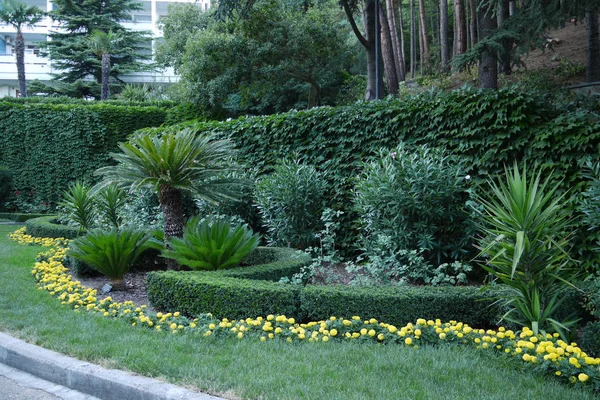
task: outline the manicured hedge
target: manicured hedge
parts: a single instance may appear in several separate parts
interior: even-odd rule
[[[150,304],[154,307],[161,310],[178,310],[186,315],[193,316],[209,312],[217,317],[238,318],[254,317],[276,313],[280,313],[291,316],[296,315],[299,309],[298,303],[300,287],[288,285],[282,285],[272,282],[239,279],[222,276],[208,272],[182,272],[168,271],[166,272],[152,272],[148,274],[147,283],[147,291]]]
[[[5,219],[16,222],[24,222],[31,219],[40,217],[47,216],[46,214],[39,214],[17,213],[6,213],[0,212],[0,219]]]
[[[160,125],[164,122],[167,110],[157,107],[123,106],[107,104],[76,104],[21,103],[0,100],[0,159],[4,167],[9,168],[12,173],[13,180],[12,184],[13,192],[20,197],[20,201],[34,206],[55,205],[61,198],[61,193],[74,179],[81,179],[89,182],[94,180],[92,173],[98,168],[110,162],[109,152],[116,151],[118,142],[126,140],[129,134],[144,127]]]
[[[25,224],[27,234],[35,237],[52,238],[61,238],[73,239],[79,235],[79,230],[75,227],[64,225],[57,223],[56,216],[46,216],[27,220]]]

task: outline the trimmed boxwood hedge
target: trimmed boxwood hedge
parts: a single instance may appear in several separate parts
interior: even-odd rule
[[[73,239],[79,235],[79,230],[75,227],[59,224],[57,222],[55,215],[51,215],[27,220],[25,224],[27,234],[35,237],[54,238],[61,238]]]
[[[31,219],[40,217],[47,216],[47,214],[38,214],[16,213],[8,213],[0,212],[0,219],[4,219],[16,222],[24,222]]]

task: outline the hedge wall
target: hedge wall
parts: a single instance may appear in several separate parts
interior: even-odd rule
[[[46,216],[46,214],[39,214],[17,213],[12,213],[0,212],[0,219],[5,219],[16,222],[24,222],[31,219]]]
[[[76,179],[91,181],[93,171],[109,162],[109,152],[116,150],[118,141],[124,141],[129,134],[144,127],[161,125],[166,117],[165,109],[154,107],[122,106],[96,103],[87,105],[74,104],[21,103],[1,100],[0,105],[0,161],[11,170],[13,177],[13,187],[24,202],[35,205],[54,204],[61,198],[61,191],[67,187],[68,183]]]

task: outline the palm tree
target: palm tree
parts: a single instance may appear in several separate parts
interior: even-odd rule
[[[22,97],[27,97],[26,87],[25,70],[24,55],[25,45],[22,30],[22,26],[31,27],[43,18],[44,12],[36,6],[29,6],[19,0],[3,0],[0,10],[0,20],[13,26],[17,31],[15,43],[15,49],[20,95]]]
[[[123,187],[135,190],[141,187],[150,187],[157,191],[164,218],[164,239],[167,244],[170,237],[183,237],[184,217],[182,201],[184,191],[188,191],[208,201],[215,203],[227,199],[237,199],[239,191],[234,191],[236,180],[218,179],[228,168],[227,164],[234,152],[232,143],[227,140],[215,140],[210,136],[197,133],[195,129],[187,128],[181,131],[168,131],[161,134],[144,133],[133,136],[128,142],[119,144],[121,152],[111,154],[117,165],[100,168],[96,173],[104,176],[104,184],[116,183]],[[177,263],[169,258],[169,269],[176,269]]]
[[[101,96],[101,100],[107,100],[110,94],[109,82],[111,66],[110,59],[112,54],[117,51],[118,46],[122,39],[120,36],[112,31],[106,32],[99,30],[93,30],[88,39],[88,44],[92,52],[97,56],[101,58],[101,79],[102,85]]]

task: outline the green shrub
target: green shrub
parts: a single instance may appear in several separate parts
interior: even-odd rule
[[[362,224],[361,244],[373,250],[374,246],[369,243],[377,240],[380,235],[388,236],[399,250],[420,250],[424,258],[430,263],[436,265],[466,258],[469,252],[473,230],[468,205],[469,198],[468,181],[456,158],[447,155],[442,151],[421,146],[414,148],[402,144],[391,150],[380,150],[379,159],[366,164],[356,184],[354,203]]]
[[[325,207],[325,195],[327,188],[327,184],[324,178],[314,167],[296,162],[285,161],[275,166],[274,172],[258,181],[256,187],[256,202],[261,214],[264,223],[268,230],[271,243],[278,246],[289,246],[302,249],[318,244],[316,235],[322,228],[321,215]]]
[[[169,271],[165,272],[152,272],[147,275],[147,291],[150,304],[155,308],[161,310],[177,310],[188,316],[196,316],[203,313],[211,313],[218,318],[245,318],[278,313],[298,317],[298,310],[299,288],[288,285],[282,285],[272,282],[239,279],[222,276],[211,272],[180,272]]]
[[[597,321],[589,323],[584,327],[581,342],[581,348],[587,353],[595,357],[600,357],[600,321]]]
[[[74,257],[69,256],[67,259],[69,265],[74,275],[81,278],[94,277],[102,276],[102,273],[96,269],[85,262]]]
[[[575,325],[572,321],[557,321],[555,315],[568,282],[572,282],[577,277],[568,253],[573,229],[569,210],[564,204],[564,195],[557,195],[557,185],[549,186],[550,176],[542,183],[540,170],[528,173],[525,166],[521,171],[515,163],[513,170],[506,169],[506,181],[489,181],[490,191],[487,195],[478,197],[484,208],[481,214],[482,236],[478,243],[483,261],[480,265],[503,284],[510,288],[512,293],[506,298],[511,308],[504,318],[521,326],[528,326],[537,334],[539,330],[557,331],[565,338],[565,331]]]
[[[25,224],[27,234],[35,237],[54,238],[63,238],[72,239],[80,235],[79,229],[71,226],[65,225],[59,223],[56,216],[46,216],[44,217],[35,218],[27,220]]]
[[[233,269],[217,271],[216,272],[228,277],[253,280],[262,280],[274,282],[279,282],[281,278],[290,276],[296,273],[300,272],[301,268],[310,264],[311,260],[310,255],[294,249],[288,248],[258,247],[255,251],[248,256],[244,261],[248,266]]]
[[[85,236],[79,237],[70,243],[68,255],[83,261],[111,279],[115,286],[124,287],[123,277],[131,265],[144,250],[152,246],[152,241],[150,236],[143,232],[138,231],[131,227],[125,227],[120,230],[114,228],[109,231],[105,231],[98,229],[88,232]]]
[[[187,266],[196,270],[213,270],[233,268],[239,265],[245,257],[258,246],[259,236],[254,234],[252,230],[243,225],[232,226],[228,220],[208,218],[201,221],[199,217],[191,218],[184,228],[183,238],[172,237],[168,242],[167,248],[163,252],[163,257],[174,259],[178,264]]]
[[[592,273],[600,274],[600,177],[600,163],[594,163],[588,162],[585,167],[584,176],[587,182],[587,187],[583,192],[578,205],[578,210],[582,215],[583,228],[581,230],[585,238],[580,247],[581,257],[578,258],[583,260],[583,267]]]
[[[92,228],[97,215],[95,204],[95,200],[91,187],[79,181],[75,182],[70,184],[67,190],[63,192],[63,201],[59,204],[64,208],[67,220],[78,228],[82,233]]]
[[[126,192],[119,188],[117,185],[113,184],[105,187],[100,190],[97,195],[96,206],[97,204],[98,214],[101,220],[101,224],[117,228],[122,224],[122,215],[118,212],[126,203],[127,196]]]

